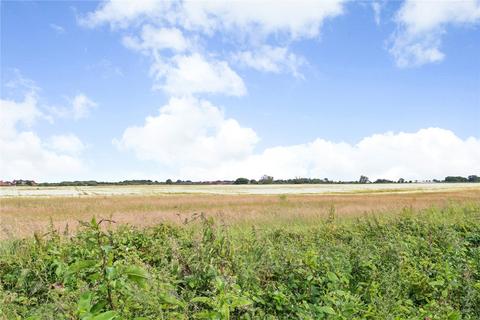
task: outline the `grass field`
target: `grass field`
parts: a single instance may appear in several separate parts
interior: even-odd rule
[[[55,187],[30,187],[26,186],[16,187],[0,187],[0,197],[48,197],[71,196],[100,196],[123,195],[140,195],[191,194],[227,194],[231,195],[244,194],[256,194],[260,195],[271,194],[320,194],[353,193],[373,193],[396,192],[441,191],[449,191],[469,189],[480,189],[479,184],[439,183],[406,183],[402,184],[330,184],[284,185],[280,184],[276,185],[156,185],[110,186],[87,186]]]
[[[332,194],[234,194],[182,193],[62,196],[2,197],[0,216],[0,319],[80,319],[84,320],[145,319],[480,319],[480,188],[471,186],[467,188],[427,190],[361,190]]]
[[[110,195],[52,196],[25,197],[21,196],[0,197],[0,240],[14,237],[31,236],[33,232],[45,230],[51,222],[58,229],[64,230],[67,226],[71,231],[75,229],[79,220],[88,220],[93,216],[112,219],[121,224],[126,223],[143,227],[166,221],[177,223],[181,223],[196,213],[204,213],[228,224],[270,224],[283,223],[306,224],[326,216],[334,209],[339,216],[358,216],[366,213],[399,212],[405,208],[421,209],[433,206],[442,207],[450,203],[480,202],[480,186],[476,184],[436,184],[434,189],[430,186],[425,189],[412,188],[407,191],[393,191],[389,188],[368,190],[361,186],[340,186],[351,191],[334,194],[326,193],[323,185],[318,187],[325,191],[317,194],[302,194],[298,191],[307,188],[317,188],[317,186],[279,186],[281,194],[271,194],[272,186],[254,186],[255,194],[244,194],[237,190],[249,190],[239,186],[214,186],[220,190],[229,189],[231,193],[235,190],[237,194],[180,193],[177,186],[170,188],[170,192],[151,195],[147,186],[136,187],[144,193],[123,194],[124,188],[131,189],[131,187],[119,187],[115,194],[113,187],[89,187],[90,193],[94,190],[111,190]],[[297,190],[289,194],[282,192],[287,190]],[[206,190],[201,186],[196,186],[199,191]],[[266,194],[257,194],[264,190]]]

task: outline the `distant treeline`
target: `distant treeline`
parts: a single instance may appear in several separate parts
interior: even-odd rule
[[[362,175],[357,181],[336,181],[325,178],[305,178],[281,179],[275,179],[271,176],[265,175],[257,180],[240,177],[235,180],[196,181],[186,180],[178,180],[174,181],[168,178],[166,181],[146,180],[127,180],[116,182],[107,182],[91,180],[85,181],[67,181],[51,183],[36,183],[31,180],[15,180],[11,182],[5,182],[1,181],[0,185],[9,186],[19,185],[42,186],[97,186],[102,185],[106,186],[117,185],[229,185],[234,184],[238,185],[245,184],[353,184],[358,184],[375,183],[379,184],[386,183],[421,183],[425,182],[446,183],[480,183],[480,176],[475,175],[471,175],[467,177],[457,176],[448,176],[441,180],[434,179],[430,181],[407,180],[402,178],[395,181],[387,179],[377,179],[372,181],[367,177]]]
[[[264,176],[258,180],[250,180],[246,178],[238,178],[232,183],[237,184],[356,184],[375,183],[379,184],[386,183],[420,183],[424,182],[447,183],[469,183],[480,182],[480,177],[476,175],[471,175],[467,177],[455,176],[448,176],[443,180],[439,180],[435,179],[431,181],[406,180],[401,178],[396,181],[387,179],[377,179],[371,182],[368,177],[362,175],[359,180],[353,181],[338,181],[330,180],[327,178],[322,179],[316,178],[305,178],[283,179],[275,179],[270,176]]]

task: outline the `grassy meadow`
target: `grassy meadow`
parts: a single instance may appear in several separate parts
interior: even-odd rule
[[[41,198],[2,198],[0,215],[3,239],[0,243],[0,319],[256,319],[480,319],[480,190],[470,189],[458,191],[324,195],[236,195],[182,194],[155,196],[55,197]]]

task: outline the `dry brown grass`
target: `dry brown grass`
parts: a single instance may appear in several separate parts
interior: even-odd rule
[[[111,218],[119,224],[130,224],[142,227],[165,221],[180,223],[194,214],[203,212],[228,224],[296,223],[300,222],[307,223],[326,216],[334,206],[337,216],[354,216],[368,213],[397,212],[406,207],[420,209],[433,206],[442,207],[452,202],[464,203],[469,202],[480,203],[480,189],[444,192],[435,192],[367,194],[321,195],[232,195],[184,194],[153,196],[129,196],[34,198],[5,198],[0,200],[0,239],[29,236],[36,231],[46,230],[51,221],[55,227],[62,230],[68,225],[70,230],[74,230],[78,224],[78,220],[88,220],[93,216],[100,218]]]

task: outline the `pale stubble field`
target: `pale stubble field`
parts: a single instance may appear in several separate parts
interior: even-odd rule
[[[76,229],[79,221],[89,220],[93,216],[115,220],[115,225],[128,224],[143,227],[165,222],[180,224],[199,213],[214,217],[216,221],[230,225],[247,226],[251,225],[276,226],[297,224],[302,225],[314,223],[317,219],[324,219],[333,213],[339,217],[346,217],[376,214],[396,214],[405,210],[435,207],[439,208],[453,204],[480,203],[480,184],[409,184],[371,185],[280,185],[258,186],[150,186],[64,187],[56,188],[34,187],[0,188],[0,239],[5,239],[31,236],[35,232],[44,232],[52,225],[60,231],[68,229],[71,234]]]

